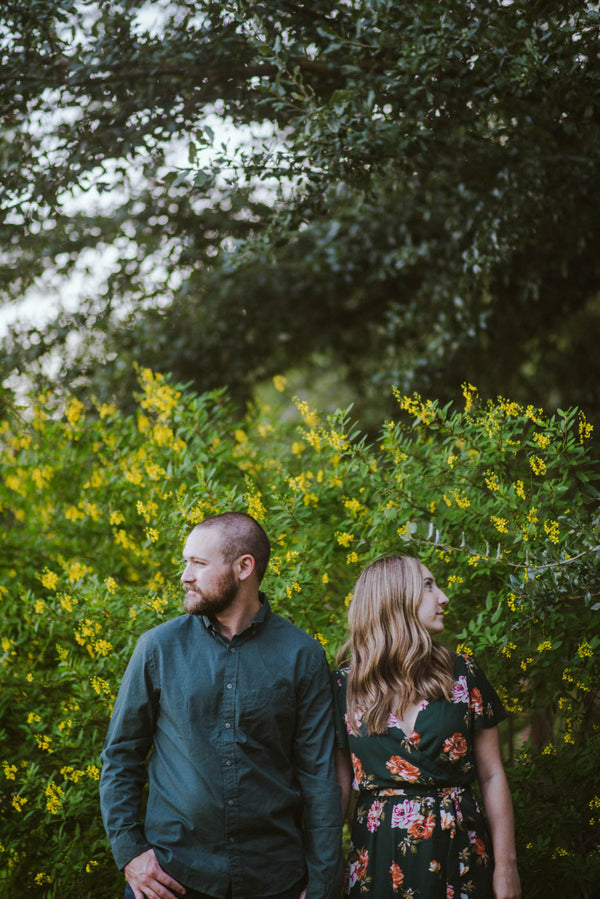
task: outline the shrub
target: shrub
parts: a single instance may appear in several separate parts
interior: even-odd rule
[[[112,899],[123,887],[102,830],[97,801],[98,758],[116,690],[136,638],[148,627],[179,612],[181,550],[188,528],[206,516],[230,508],[245,509],[259,519],[271,537],[273,552],[265,587],[275,609],[317,637],[333,658],[344,637],[347,606],[354,581],[363,566],[381,554],[418,554],[452,597],[445,640],[479,656],[512,715],[503,735],[515,795],[524,896],[542,896],[549,886],[565,895],[587,896],[600,875],[600,798],[592,783],[600,762],[597,709],[600,674],[598,662],[598,468],[590,453],[591,430],[582,413],[574,409],[551,416],[503,399],[482,404],[475,389],[465,385],[460,409],[398,394],[398,419],[385,423],[378,438],[370,443],[344,410],[322,417],[304,401],[286,399],[284,379],[276,377],[272,405],[258,404],[243,417],[232,410],[223,391],[198,396],[148,371],[142,371],[136,412],[128,415],[106,405],[69,400],[60,409],[52,396],[39,397],[0,425],[2,451],[0,591],[3,613],[0,619],[0,816],[0,888],[5,898],[86,896]]]

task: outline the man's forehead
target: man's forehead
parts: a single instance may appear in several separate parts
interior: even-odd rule
[[[213,527],[202,527],[196,528],[188,535],[183,552],[188,555],[205,555],[209,553],[220,552],[223,544],[223,539],[220,527],[215,526]]]

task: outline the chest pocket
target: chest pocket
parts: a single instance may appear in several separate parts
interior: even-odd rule
[[[276,740],[291,745],[296,719],[296,696],[292,685],[280,682],[275,682],[260,687],[252,687],[239,697],[238,712],[238,723],[241,733],[260,742]]]

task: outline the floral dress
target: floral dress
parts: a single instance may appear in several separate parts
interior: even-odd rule
[[[452,700],[422,701],[412,734],[406,735],[393,715],[389,717],[387,733],[368,737],[365,725],[358,736],[351,735],[346,714],[347,667],[333,673],[337,747],[350,751],[354,773],[353,788],[358,791],[346,872],[345,894],[351,897],[365,896],[387,899],[492,899],[493,865],[489,833],[471,787],[474,780],[473,733],[476,729],[493,726],[507,716],[498,697],[472,656],[456,655]]]

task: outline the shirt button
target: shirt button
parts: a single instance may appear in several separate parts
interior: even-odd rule
[[[226,722],[225,724],[225,728],[229,729],[231,726],[230,722]]]
[[[234,801],[233,800],[229,800],[228,802],[228,806],[232,806],[234,805]]]
[[[235,842],[235,838],[233,837],[229,837],[229,843],[232,844]]]
[[[233,686],[232,683],[229,683],[226,685],[228,690],[232,689]]]
[[[230,653],[234,653],[236,651],[235,648],[231,647],[230,646],[229,651]]]
[[[232,764],[231,760],[227,760],[225,763],[227,767],[230,767]]]

